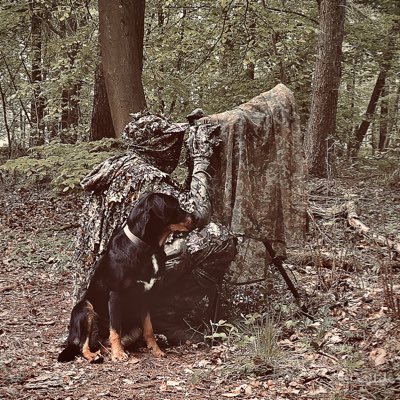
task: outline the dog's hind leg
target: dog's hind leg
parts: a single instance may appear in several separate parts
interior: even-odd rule
[[[86,300],[85,308],[86,306],[86,317],[80,322],[86,326],[82,329],[85,333],[84,341],[82,345],[82,353],[83,357],[91,363],[102,363],[104,360],[99,351],[93,353],[90,349],[90,338],[92,334],[95,315],[94,314],[94,310],[92,304]]]
[[[70,321],[69,326],[69,332],[65,349],[59,354],[58,359],[59,362],[68,362],[74,360],[76,356],[80,355],[80,347],[82,331],[81,326],[81,322],[82,318],[85,318],[85,307],[84,302],[78,302],[74,307],[71,313]]]
[[[99,363],[103,361],[103,358],[98,353],[91,353],[89,346],[89,340],[93,326],[94,312],[93,307],[89,301],[85,300],[76,304],[71,313],[70,325],[66,348],[59,354],[58,359],[59,362],[68,362],[73,360],[82,352],[82,354],[89,362],[95,363]],[[81,352],[81,345],[83,347]]]
[[[146,312],[143,317],[142,323],[143,325],[143,336],[147,346],[153,356],[158,357],[164,357],[165,353],[161,351],[161,350],[158,345],[155,338],[153,329],[149,312]]]

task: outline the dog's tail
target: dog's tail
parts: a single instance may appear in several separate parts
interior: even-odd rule
[[[76,304],[71,313],[69,328],[69,332],[65,349],[59,354],[58,359],[59,362],[66,362],[73,361],[75,357],[79,355],[81,351],[81,339],[83,331],[81,326],[85,318],[85,302],[81,301]]]
[[[66,362],[73,361],[80,353],[80,322],[73,318],[74,314],[73,313],[71,317],[70,328],[66,346],[64,350],[59,354],[58,359],[59,362]]]
[[[67,345],[65,349],[58,355],[58,362],[66,362],[73,361],[77,355],[78,356],[80,353],[80,346],[73,343],[67,343]]]

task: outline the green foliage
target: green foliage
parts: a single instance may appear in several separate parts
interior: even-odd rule
[[[201,107],[209,114],[230,109],[281,82],[294,91],[302,123],[305,128],[308,120],[312,76],[316,55],[316,42],[319,31],[317,2],[313,0],[276,0],[255,2],[243,1],[180,0],[170,1],[146,0],[146,8],[143,79],[148,107],[152,112],[161,112],[176,120],[182,119],[194,108]],[[61,122],[66,113],[77,106],[79,113],[78,125],[73,127],[76,137],[81,138],[88,134],[92,109],[94,70],[99,60],[98,49],[98,22],[97,1],[76,0],[66,3],[59,0],[36,0],[35,4],[43,14],[42,35],[42,81],[40,91],[46,102],[44,122],[48,136],[63,133]],[[352,0],[346,4],[346,22],[342,64],[342,84],[340,88],[336,140],[344,155],[346,146],[362,118],[378,73],[386,54],[385,49],[393,27],[399,17],[398,0]],[[30,78],[32,50],[30,38],[31,11],[28,0],[15,1],[7,0],[0,4],[0,82],[6,98],[6,105],[13,143],[18,143],[26,146],[33,89]],[[387,99],[389,106],[389,128],[392,142],[399,140],[398,103],[397,97],[399,82],[399,38],[393,43],[397,50],[387,77]],[[3,118],[0,118],[0,135],[4,133]],[[64,95],[72,90],[72,97],[67,102]]]
[[[230,375],[240,375],[252,373],[258,375],[270,373],[277,364],[283,355],[282,350],[278,344],[279,333],[278,324],[272,317],[264,316],[256,313],[243,316],[241,320],[233,324],[223,320],[211,324],[211,333],[205,338],[213,341],[225,343],[230,351],[235,354],[233,365],[227,365],[226,372]]]
[[[52,143],[48,145],[40,146],[30,149],[28,157],[26,156],[7,161],[4,165],[0,166],[0,175],[6,182],[12,179],[16,182],[21,182],[25,184],[34,184],[43,183],[48,184],[59,193],[71,192],[80,188],[79,181],[93,169],[93,167],[118,152],[118,142],[113,139],[104,139],[100,141],[84,143],[74,145],[70,144]]]
[[[76,128],[78,138],[84,137],[80,132],[86,132],[91,118],[94,75],[94,70],[98,61],[98,48],[96,9],[96,2],[92,1],[75,0],[68,3],[50,0],[35,0],[34,7],[42,18],[41,31],[41,82],[32,84],[32,60],[33,50],[31,40],[31,32],[32,2],[25,0],[16,2],[12,1],[2,1],[0,5],[0,65],[1,87],[5,94],[8,119],[12,121],[10,130],[13,142],[27,146],[27,129],[36,127],[31,126],[31,104],[34,100],[33,95],[35,87],[39,87],[41,97],[45,99],[46,106],[43,121],[47,130],[52,136],[60,134],[65,125]],[[67,115],[74,107],[77,111],[79,127],[67,119]],[[4,129],[0,118],[0,135]]]
[[[242,103],[281,82],[287,84],[295,91],[302,108],[306,108],[313,65],[314,46],[316,35],[316,21],[317,5],[315,1],[303,0],[301,9],[308,10],[305,14],[296,13],[299,8],[298,3],[293,0],[285,2],[284,8],[280,1],[260,2],[245,2],[237,0],[222,2],[202,1],[201,4],[192,0],[163,3],[152,1],[147,2],[148,26],[145,45],[146,51],[144,78],[150,109],[171,114],[175,118],[181,118],[194,108],[200,106],[210,113],[224,111]]]

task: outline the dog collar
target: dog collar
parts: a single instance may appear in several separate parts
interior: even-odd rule
[[[130,240],[132,242],[139,245],[148,247],[150,248],[151,246],[149,245],[141,239],[132,233],[129,228],[128,225],[125,225],[123,229],[123,230],[125,234]]]
[[[161,254],[164,259],[166,256],[163,248],[161,247],[154,247],[150,245],[132,233],[127,225],[123,226],[123,230],[125,234],[131,242],[139,246],[140,246],[147,251],[152,255]]]

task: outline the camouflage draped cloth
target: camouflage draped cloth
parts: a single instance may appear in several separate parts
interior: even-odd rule
[[[284,85],[280,84],[273,89],[260,95],[232,110],[211,116],[201,120],[221,125],[221,143],[211,162],[214,171],[211,186],[214,213],[224,225],[229,226],[234,233],[261,240],[267,239],[281,243],[288,243],[304,235],[305,220],[304,181],[304,160],[299,122],[293,95]]]
[[[303,153],[302,138],[295,102],[292,92],[284,84],[279,84],[271,90],[260,95],[232,110],[207,117],[197,122],[217,124],[221,126],[220,143],[211,160],[212,177],[210,192],[213,206],[213,215],[224,225],[230,228],[233,234],[244,237],[233,270],[235,282],[263,278],[265,264],[268,257],[261,242],[266,239],[270,240],[278,254],[285,256],[286,247],[304,238],[306,225],[305,176],[305,162]]]

